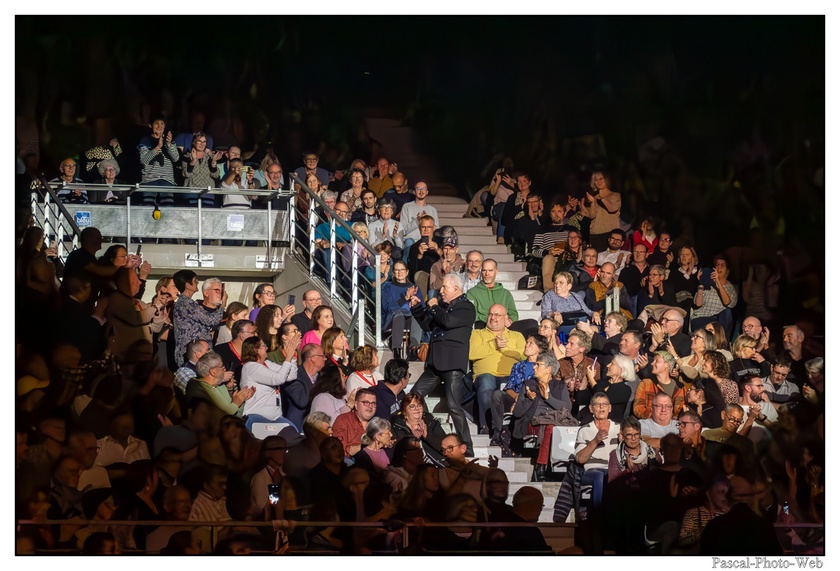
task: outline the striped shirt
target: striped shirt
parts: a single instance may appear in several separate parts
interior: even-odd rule
[[[563,224],[557,225],[550,223],[540,227],[534,238],[531,253],[533,257],[541,258],[545,256],[552,247],[561,242],[567,242],[568,238],[568,232],[575,228],[567,224]]]
[[[603,441],[596,447],[591,456],[585,465],[585,469],[600,468],[608,469],[609,464],[609,457],[611,452],[617,448],[619,441],[620,424],[610,421],[609,435],[607,440]],[[578,433],[575,445],[575,455],[585,448],[589,442],[597,436],[598,428],[592,423],[582,425]]]
[[[148,146],[152,143],[142,142],[138,146],[142,170],[142,183],[150,182],[158,180],[164,180],[175,186],[174,169],[174,163],[178,161],[180,157],[179,152],[175,144],[171,143],[158,149]],[[161,164],[160,158],[163,159]]]

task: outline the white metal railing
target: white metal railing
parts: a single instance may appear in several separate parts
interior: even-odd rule
[[[378,277],[379,255],[369,243],[355,232],[349,224],[337,216],[334,210],[328,207],[321,197],[315,193],[294,173],[291,178],[301,187],[300,202],[307,206],[307,211],[299,210],[297,202],[290,207],[290,254],[300,261],[307,268],[311,280],[321,280],[317,269],[330,277],[324,284],[329,290],[332,304],[343,303],[351,316],[351,326],[356,332],[358,345],[369,341],[379,347],[383,347],[381,300],[381,283]],[[315,241],[316,230],[320,222],[317,211],[318,206],[329,215],[329,267],[325,267],[316,258],[317,247]],[[351,237],[346,247],[352,247],[351,272],[347,272],[337,264],[336,228],[344,228]],[[359,270],[356,252],[359,247],[364,248],[374,261],[375,275],[373,283]],[[343,284],[350,284],[349,291]]]
[[[277,198],[291,199],[292,191],[219,189],[213,188],[144,186],[140,185],[114,185],[48,182],[42,178],[40,187],[33,189],[31,202],[34,216],[45,232],[58,240],[62,258],[77,246],[80,228],[89,224],[97,227],[103,235],[124,237],[127,244],[134,238],[145,239],[166,238],[195,240],[198,259],[201,260],[203,242],[212,239],[261,241],[266,245],[266,269],[272,269],[277,261],[272,255],[272,248],[285,247],[288,243],[289,217],[287,212],[272,207],[272,201]],[[201,198],[208,195],[219,196],[245,194],[261,198],[265,203],[266,209],[243,209],[209,208],[203,205]],[[110,191],[119,199],[117,204],[95,204],[63,203],[56,193],[60,190]],[[156,205],[131,204],[131,196],[137,192],[156,196],[160,194],[187,195],[197,200],[195,206]],[[74,237],[73,248],[67,249],[63,236],[70,234],[70,228]],[[152,215],[157,209],[164,213],[165,223]],[[79,214],[86,224],[77,225],[75,219]],[[235,231],[231,221],[236,218]]]

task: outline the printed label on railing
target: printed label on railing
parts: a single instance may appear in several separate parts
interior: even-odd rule
[[[90,227],[92,223],[91,220],[91,211],[76,211],[75,214],[75,222],[79,229]]]
[[[202,254],[199,262],[199,257],[197,253],[185,253],[185,267],[197,267],[210,268],[214,267],[214,258],[213,254]]]
[[[244,214],[230,214],[227,218],[227,231],[240,232],[244,230],[245,220]]]

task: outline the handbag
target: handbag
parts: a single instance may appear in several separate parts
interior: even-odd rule
[[[583,306],[578,297],[573,294],[571,294],[575,299],[578,303],[581,308],[581,311],[563,312],[563,321],[562,325],[575,326],[578,322],[583,321],[588,321],[589,318],[587,314],[584,310]]]

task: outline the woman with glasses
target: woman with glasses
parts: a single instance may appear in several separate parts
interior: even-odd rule
[[[699,379],[704,379],[708,378],[706,374],[703,370],[704,356],[707,351],[715,351],[717,347],[714,336],[704,329],[698,329],[690,336],[691,342],[691,354],[687,356],[677,358],[677,365],[679,369],[681,379],[689,389],[690,385]]]
[[[631,416],[620,423],[620,441],[616,449],[610,453],[608,471],[608,482],[612,483],[621,478],[624,485],[638,488],[638,478],[643,477],[647,471],[658,465],[655,451],[641,437],[641,426],[637,418]]]
[[[192,136],[191,150],[184,154],[182,165],[182,170],[184,178],[184,187],[215,188],[218,184],[220,173],[217,163],[225,154],[220,151],[215,153],[207,147],[207,135],[202,132],[197,132]],[[197,205],[199,195],[195,193],[182,195],[187,204],[191,206]],[[202,205],[211,207],[215,205],[215,196],[208,193],[202,196]]]
[[[261,283],[255,289],[252,298],[252,309],[248,316],[251,321],[256,321],[258,313],[262,307],[275,304],[276,292],[272,284],[268,283]]]
[[[444,466],[444,458],[440,452],[443,439],[447,436],[440,423],[427,409],[423,397],[417,394],[409,393],[403,399],[400,405],[400,411],[392,417],[392,427],[394,438],[398,442],[404,438],[414,438],[418,439],[422,447],[425,463]]]
[[[541,319],[538,333],[547,339],[549,350],[558,360],[565,357],[565,348],[558,336],[558,332],[560,324],[552,318],[548,317]]]
[[[367,422],[364,433],[361,437],[361,450],[354,455],[355,465],[361,467],[376,476],[384,476],[391,462],[387,449],[391,448],[394,443],[390,422],[385,419],[374,417]]]
[[[534,474],[535,481],[543,481],[548,468],[550,447],[553,427],[557,423],[564,407],[567,414],[572,408],[567,386],[563,380],[557,380],[553,378],[560,366],[557,360],[551,353],[543,353],[538,356],[534,363],[534,377],[525,381],[513,409],[513,438],[523,439],[526,435],[537,435],[539,442],[539,449]],[[534,419],[539,424],[533,424]]]
[[[418,293],[418,289],[408,278],[408,265],[402,261],[395,261],[392,267],[392,277],[381,285],[382,309],[383,332],[390,331],[395,314],[399,313],[408,318],[411,314],[409,306],[409,300]],[[421,298],[421,306],[425,305]],[[415,338],[419,339],[419,335]]]

